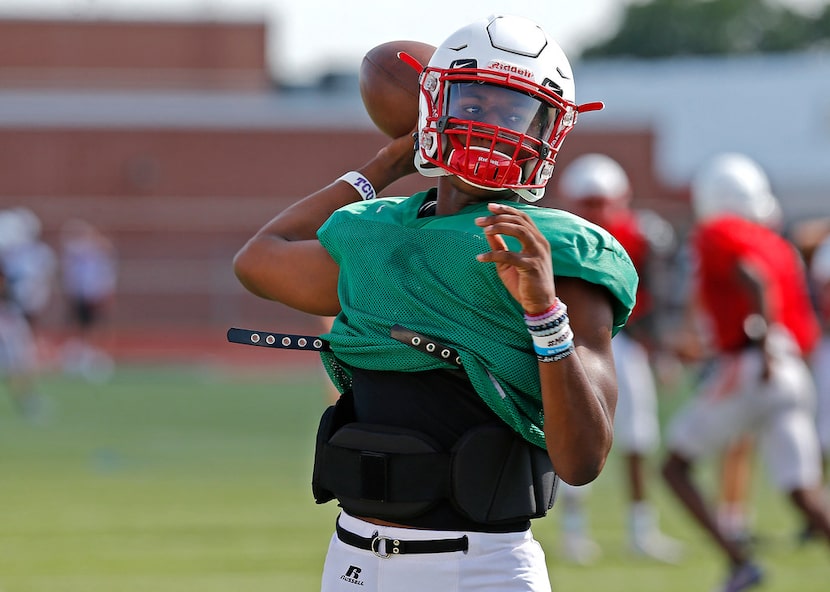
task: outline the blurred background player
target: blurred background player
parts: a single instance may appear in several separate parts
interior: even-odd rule
[[[727,536],[741,544],[755,544],[758,540],[752,526],[753,518],[750,499],[754,471],[755,451],[755,439],[750,433],[727,446],[720,460],[720,478],[716,514],[720,527]],[[756,185],[761,189],[755,192],[756,198],[754,204],[741,215],[761,224],[783,236],[783,225],[782,212],[779,201],[769,190],[768,184],[762,180]],[[712,186],[713,192],[719,192],[720,188]]]
[[[20,415],[30,421],[37,422],[44,419],[43,398],[38,394],[36,384],[37,360],[37,351],[31,330],[25,317],[12,297],[4,268],[0,264],[0,375],[4,380],[15,408]]]
[[[41,316],[50,303],[57,272],[57,258],[54,251],[41,237],[42,224],[39,218],[31,209],[24,207],[16,207],[4,212],[10,219],[15,237],[3,252],[4,264],[12,296],[33,328],[37,326]]]
[[[33,211],[25,207],[17,207],[2,211],[0,215],[0,232],[4,236],[0,250],[0,257],[5,270],[10,298],[15,302],[26,319],[34,335],[38,356],[38,364],[42,365],[53,359],[52,345],[40,334],[40,319],[52,302],[53,291],[57,276],[57,258],[55,252],[41,237],[41,221]]]
[[[804,265],[794,247],[764,222],[776,206],[765,173],[754,161],[741,154],[722,154],[705,165],[692,181],[692,203],[696,221],[690,241],[695,267],[693,298],[702,315],[716,357],[697,393],[671,420],[667,440],[668,455],[663,467],[663,475],[678,499],[729,560],[729,574],[720,591],[737,592],[761,584],[763,570],[752,560],[749,548],[728,537],[691,476],[696,462],[712,454],[721,454],[747,433],[757,439],[771,479],[807,521],[830,542],[830,517],[821,495],[821,469],[819,445],[814,422],[815,389],[804,355],[812,349],[818,337],[818,325],[809,296]]]
[[[810,273],[814,288],[815,299],[823,331],[822,336],[812,358],[812,364],[818,393],[817,422],[823,452],[825,472],[827,468],[830,455],[830,236],[828,236],[814,253],[810,265]]]
[[[63,358],[64,370],[94,381],[106,380],[112,372],[113,362],[103,347],[101,329],[106,315],[113,306],[117,279],[117,257],[111,241],[85,220],[72,219],[65,222],[61,229],[60,263],[64,293],[69,310],[71,334],[64,347]]]
[[[817,394],[816,421],[822,452],[823,478],[826,487],[828,480],[828,466],[830,466],[830,233],[811,255],[809,268],[815,302],[822,328],[822,335],[811,357],[811,367],[815,381]],[[815,534],[815,529],[808,526],[801,536],[805,539],[812,538]]]
[[[672,251],[675,245],[674,231],[667,222],[651,211],[638,212],[631,208],[632,190],[628,176],[618,162],[603,154],[587,154],[577,158],[562,173],[558,196],[562,207],[608,230],[625,248],[633,262],[640,278],[637,294],[637,303],[627,325],[612,341],[618,384],[618,401],[614,424],[616,449],[624,455],[626,484],[629,502],[628,531],[629,547],[637,554],[670,563],[678,561],[682,552],[680,543],[664,535],[659,529],[657,514],[648,497],[647,482],[650,478],[647,462],[648,455],[655,452],[660,442],[657,391],[649,357],[660,353],[656,298],[651,279],[652,265]],[[574,562],[585,563],[598,556],[600,549],[589,535],[585,505],[586,490],[565,485],[561,492],[562,505],[563,553]]]

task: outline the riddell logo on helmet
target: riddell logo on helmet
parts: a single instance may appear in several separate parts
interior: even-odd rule
[[[488,64],[488,69],[505,72],[527,78],[532,79],[534,78],[533,72],[529,69],[505,62],[497,61],[493,61]]]
[[[504,164],[500,160],[484,157],[486,156],[477,156],[477,163],[484,163],[490,165],[498,166]]]

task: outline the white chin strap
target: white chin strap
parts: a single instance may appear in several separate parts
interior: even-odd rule
[[[539,188],[535,189],[516,189],[515,191],[521,198],[530,203],[535,202],[539,200],[544,196],[545,190],[544,188]]]
[[[544,195],[545,189],[541,188],[532,190],[528,189],[499,188],[487,187],[482,186],[460,176],[457,177],[461,180],[469,185],[477,188],[495,192],[505,191],[509,190],[515,193],[524,200],[530,203],[540,200]],[[444,175],[450,175],[450,173],[444,171]]]

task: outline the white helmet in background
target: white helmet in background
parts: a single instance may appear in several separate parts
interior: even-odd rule
[[[731,214],[769,226],[779,225],[781,215],[779,202],[772,193],[767,175],[755,161],[745,155],[736,153],[726,153],[717,156],[704,166],[692,180],[691,189],[692,206],[696,217],[700,220],[724,214]]]
[[[813,280],[818,284],[822,284],[830,282],[830,235],[821,242],[812,255],[810,262],[810,274]]]
[[[19,206],[10,210],[17,218],[18,222],[21,226],[27,242],[31,242],[39,239],[42,229],[42,224],[40,218],[29,208],[23,206]]]
[[[573,76],[569,62],[563,51],[535,22],[521,17],[496,15],[475,22],[455,32],[437,48],[420,78],[418,141],[415,163],[420,173],[428,177],[456,175],[472,186],[496,191],[511,189],[527,201],[536,201],[541,198],[553,170],[555,158],[566,135],[573,128],[579,112],[602,109],[601,102],[576,106]],[[511,106],[510,110],[489,108],[490,102]]]
[[[592,153],[580,156],[570,163],[562,174],[559,186],[559,194],[564,198],[571,201],[577,201],[597,197],[612,200],[625,200],[630,197],[631,189],[629,178],[620,164],[613,159],[603,154]]]
[[[21,246],[27,242],[27,230],[20,218],[14,210],[9,209],[0,211],[0,255],[6,252]]]

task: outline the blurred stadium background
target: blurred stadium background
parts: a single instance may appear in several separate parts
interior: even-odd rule
[[[115,241],[120,268],[116,306],[107,323],[119,369],[108,384],[94,384],[59,375],[43,376],[43,390],[55,403],[53,419],[35,427],[19,422],[7,401],[0,402],[0,584],[1,592],[159,592],[193,590],[314,590],[336,507],[314,507],[308,489],[313,432],[327,395],[316,358],[226,344],[224,334],[230,325],[316,334],[319,320],[253,297],[239,286],[230,270],[233,254],[266,219],[326,181],[358,165],[385,142],[362,110],[355,71],[333,71],[312,85],[294,86],[276,78],[265,57],[270,29],[266,22],[67,20],[0,20],[0,209],[24,205],[41,217],[44,241],[56,246],[60,227],[69,217],[86,219]],[[647,63],[628,60],[574,62],[580,101],[606,100],[606,112],[582,120],[560,154],[560,168],[584,152],[602,151],[617,159],[630,172],[638,207],[656,210],[682,235],[689,225],[688,180],[701,160],[724,149],[745,151],[767,168],[789,224],[830,214],[830,54],[814,52],[796,55],[673,59]],[[630,561],[624,550],[622,498],[615,459],[591,496],[593,530],[607,553],[595,569],[557,564],[555,515],[540,524],[537,535],[549,551],[555,588],[689,592],[712,588],[724,568],[698,532],[661,492],[666,530],[690,542],[689,560],[677,568]],[[773,565],[768,591],[826,591],[830,573],[824,548],[795,549],[792,538],[798,526],[786,506],[763,486],[757,487],[758,523]],[[58,285],[41,328],[59,340],[66,316]],[[391,187],[386,193],[409,193],[426,185],[414,177]],[[687,394],[682,384],[661,411],[668,415]]]
[[[266,58],[269,30],[266,22],[65,20],[17,19],[0,20],[0,209],[25,204],[42,219],[44,240],[54,244],[60,224],[71,216],[87,219],[115,241],[122,269],[112,325],[118,344],[147,335],[161,344],[196,336],[202,345],[232,324],[284,329],[313,330],[315,321],[246,294],[231,273],[230,259],[246,238],[269,217],[329,179],[359,165],[385,141],[362,110],[354,71],[332,70],[313,84],[298,86],[280,80]],[[827,193],[830,179],[830,60],[825,52],[799,54],[669,59],[642,61],[620,59],[574,62],[580,101],[605,100],[606,111],[584,117],[559,156],[559,168],[586,151],[605,151],[629,170],[635,194],[634,207],[653,209],[670,221],[681,236],[689,224],[688,181],[697,165],[722,149],[744,151],[767,168],[788,222],[830,214]],[[43,326],[58,328],[62,322],[59,292]],[[414,176],[388,189],[386,193],[411,192],[425,183]]]

